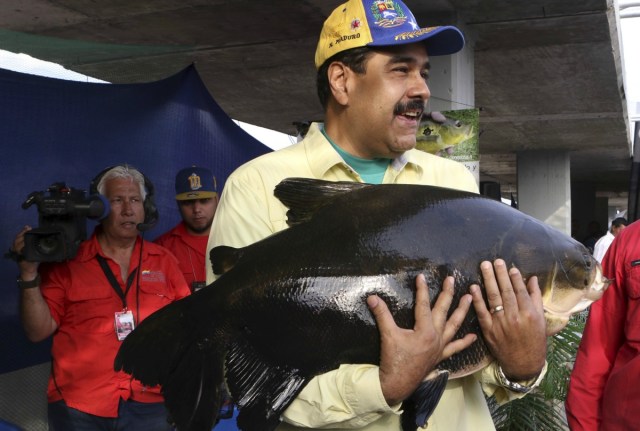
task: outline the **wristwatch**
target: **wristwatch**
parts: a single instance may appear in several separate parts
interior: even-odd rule
[[[501,386],[503,386],[513,392],[525,394],[530,392],[533,388],[539,377],[539,375],[534,378],[527,381],[527,384],[523,384],[515,382],[510,381],[505,375],[503,371],[501,366],[499,366],[497,376],[499,382]]]
[[[17,281],[18,288],[23,289],[27,289],[34,288],[40,285],[40,283],[41,279],[39,273],[34,279],[29,281],[25,281],[20,278],[20,276],[18,276]]]

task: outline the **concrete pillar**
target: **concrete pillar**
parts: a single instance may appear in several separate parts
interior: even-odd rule
[[[606,197],[597,197],[596,195],[595,199],[594,220],[598,221],[600,225],[603,236],[608,229],[609,221],[609,199]]]
[[[565,151],[544,151],[525,151],[517,153],[517,176],[518,204],[521,211],[542,221],[569,235],[571,231],[571,198],[570,175],[570,160],[569,153]]]
[[[572,203],[572,218],[576,224],[575,233],[575,238],[582,241],[590,235],[589,226],[594,222],[598,222],[602,233],[606,232],[608,198],[597,198],[595,184],[591,182],[576,182],[571,185]]]
[[[431,111],[438,111],[468,109],[475,107],[474,70],[474,62],[473,41],[470,36],[466,35],[465,47],[459,52],[453,55],[430,57],[431,69],[428,83],[432,96],[426,108]]]

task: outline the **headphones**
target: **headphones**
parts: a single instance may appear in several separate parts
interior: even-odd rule
[[[144,183],[144,187],[147,193],[143,203],[143,205],[145,216],[143,222],[138,224],[137,228],[140,232],[144,232],[154,227],[159,218],[159,213],[154,201],[154,187],[151,181],[140,171],[136,168],[126,164],[122,165],[111,166],[104,169],[90,181],[89,195],[99,195],[98,189],[98,185],[105,174],[112,169],[119,166],[123,166],[138,171],[143,177]]]

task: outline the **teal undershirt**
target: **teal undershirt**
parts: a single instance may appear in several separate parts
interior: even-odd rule
[[[382,182],[387,168],[391,162],[391,159],[365,159],[354,156],[346,152],[341,148],[335,144],[322,127],[321,130],[325,137],[348,165],[354,169],[366,183],[375,184],[381,184]]]

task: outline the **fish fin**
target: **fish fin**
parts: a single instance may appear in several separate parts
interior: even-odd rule
[[[168,305],[150,315],[135,328],[122,343],[116,356],[114,363],[115,371],[122,370],[132,375],[143,383],[151,386],[163,383],[168,379],[169,372],[176,366],[184,352],[185,340],[190,340],[195,337],[190,332],[197,330],[188,317],[189,307],[187,298],[183,301],[178,301]]]
[[[226,364],[226,379],[229,389],[239,409],[237,424],[239,428],[245,431],[274,431],[281,422],[280,416],[310,379],[300,375],[299,370],[287,368],[281,364],[277,366],[271,365],[264,361],[251,345],[243,340],[235,340],[228,353]]]
[[[212,265],[213,274],[219,275],[225,273],[231,269],[243,255],[243,249],[239,249],[228,246],[217,246],[210,251],[210,258]]]
[[[327,204],[335,197],[363,188],[372,186],[371,184],[343,181],[336,182],[304,178],[286,178],[275,187],[274,194],[283,204],[289,208],[287,215],[287,224],[291,226],[303,223],[309,220],[317,210]]]
[[[179,364],[162,388],[162,392],[165,399],[165,403],[170,415],[170,422],[176,425],[177,431],[210,431],[217,421],[223,395],[222,384],[223,378],[221,366],[211,366],[217,362],[220,363],[221,359],[217,359],[214,351],[210,349],[202,349],[198,344],[192,343],[181,360]]]
[[[199,340],[200,329],[198,322],[192,317],[199,313],[193,308],[199,299],[193,299],[198,295],[194,295],[182,299],[166,306],[147,317],[127,337],[121,345],[114,361],[114,370],[127,372],[147,386],[161,385],[166,404],[172,421],[177,424],[179,430],[211,430],[210,426],[206,429],[206,423],[213,423],[217,414],[221,394],[217,392],[222,383],[223,356],[217,350],[213,340],[207,339]]]
[[[403,411],[401,419],[403,431],[415,431],[417,427],[424,427],[437,406],[444,391],[448,380],[449,372],[444,370],[437,370],[435,376],[429,376],[423,381],[409,398],[403,402]]]

